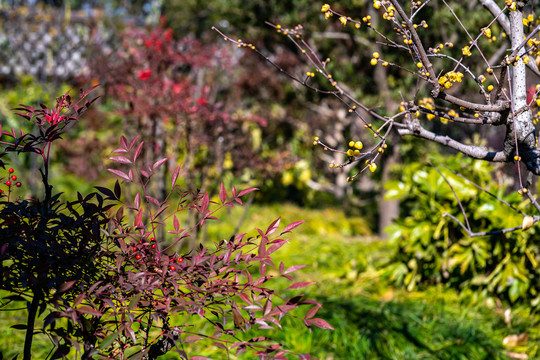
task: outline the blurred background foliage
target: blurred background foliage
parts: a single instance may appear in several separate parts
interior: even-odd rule
[[[277,254],[286,264],[311,264],[301,273],[305,280],[319,283],[305,292],[324,303],[323,314],[336,329],[335,333],[316,329],[311,334],[292,323],[277,337],[295,352],[310,352],[322,359],[503,359],[519,352],[535,359],[537,352],[540,294],[539,271],[540,251],[535,243],[536,230],[471,239],[445,212],[465,221],[452,190],[456,191],[474,232],[521,225],[522,216],[457,175],[461,174],[521,210],[530,207],[517,193],[512,171],[448,153],[444,149],[409,138],[390,146],[379,170],[350,184],[345,181],[350,173],[329,169],[328,164],[341,156],[313,149],[312,136],[319,136],[332,146],[344,148],[350,139],[359,139],[362,127],[333,99],[309,91],[287,79],[253,52],[233,47],[210,29],[213,25],[230,35],[250,42],[282,68],[299,75],[311,69],[290,42],[267,26],[266,21],[289,28],[302,23],[305,37],[322,58],[331,57],[329,71],[367,106],[378,108],[383,115],[399,108],[402,89],[414,89],[419,100],[428,94],[404,70],[369,66],[371,55],[376,50],[392,63],[408,64],[408,55],[377,43],[373,33],[343,27],[336,18],[326,21],[320,11],[321,3],[304,0],[201,0],[112,0],[0,1],[0,21],[2,25],[0,77],[0,115],[3,127],[25,128],[10,110],[20,104],[51,103],[55,95],[99,83],[100,101],[70,133],[68,139],[57,149],[52,171],[56,193],[91,192],[94,186],[113,181],[106,170],[112,164],[104,160],[116,146],[120,134],[141,135],[154,146],[146,156],[150,160],[172,153],[169,169],[182,161],[186,187],[217,193],[220,181],[239,187],[254,186],[261,189],[243,209],[232,209],[227,222],[211,226],[203,233],[208,242],[230,237],[248,221],[251,229],[281,216],[284,221],[307,220],[293,240]],[[419,33],[428,44],[453,42],[458,53],[464,38],[451,13],[434,2],[421,13],[430,26]],[[499,136],[486,127],[475,134],[470,127],[433,120],[433,131],[446,131],[462,141],[488,146]],[[492,17],[475,2],[451,2],[466,27],[480,30]],[[372,1],[344,0],[331,5],[355,19],[370,15],[375,26],[388,33],[388,23],[378,24]],[[8,357],[17,353],[19,332],[8,327],[18,321],[7,312],[1,318],[0,350]],[[13,166],[27,171],[20,176],[29,194],[35,193],[37,165],[24,157],[12,158]],[[493,29],[498,41],[481,40],[486,57],[496,57],[508,44],[496,24]],[[470,82],[458,88],[472,98],[481,97]],[[43,339],[43,359],[51,346]]]

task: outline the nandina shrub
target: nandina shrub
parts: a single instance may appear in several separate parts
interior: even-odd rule
[[[98,188],[108,201],[119,205],[111,216],[108,226],[101,231],[118,246],[110,250],[102,257],[112,262],[102,264],[103,280],[83,285],[88,290],[70,306],[59,312],[58,316],[69,317],[83,332],[91,335],[84,341],[96,347],[89,352],[113,358],[135,358],[154,359],[174,348],[184,357],[188,356],[189,344],[201,341],[230,353],[240,354],[249,349],[255,350],[260,358],[285,358],[281,345],[269,343],[266,337],[249,337],[250,328],[267,329],[281,328],[280,319],[303,304],[311,306],[304,318],[305,325],[331,328],[325,321],[314,317],[321,305],[313,300],[304,300],[302,295],[290,299],[283,297],[282,292],[267,286],[270,280],[282,276],[292,281],[289,289],[301,288],[313,283],[295,282],[289,274],[306,265],[296,265],[286,269],[283,262],[275,263],[271,255],[289,240],[284,236],[304,221],[293,222],[279,232],[280,219],[273,221],[266,230],[257,229],[255,236],[242,233],[220,241],[212,246],[201,245],[191,251],[185,242],[195,230],[209,221],[215,221],[218,210],[242,203],[241,197],[257,189],[252,188],[238,191],[233,187],[229,192],[222,183],[219,192],[219,201],[211,201],[207,193],[183,191],[176,183],[182,166],[176,166],[170,182],[171,189],[165,201],[159,201],[148,192],[148,186],[159,167],[167,163],[167,159],[161,159],[153,164],[147,164],[139,157],[145,144],[137,138],[129,141],[122,136],[121,145],[110,159],[127,167],[127,170],[108,169],[127,183],[136,183],[141,189],[131,197],[122,196],[121,186],[117,183],[114,189]],[[184,214],[201,219],[192,228],[182,228]],[[163,226],[171,227],[166,238],[160,237],[158,229]],[[213,326],[207,331],[201,331],[200,318]]]
[[[16,198],[11,183],[5,182],[9,190],[0,203],[1,221],[0,263],[2,267],[1,288],[11,293],[7,300],[28,302],[28,321],[14,327],[26,330],[23,359],[31,359],[32,337],[39,332],[48,334],[54,345],[52,358],[65,358],[74,346],[83,359],[99,358],[122,359],[155,359],[173,349],[187,358],[192,348],[188,344],[203,342],[227,353],[253,351],[262,359],[284,359],[289,351],[265,337],[249,336],[249,329],[281,329],[280,320],[301,305],[310,307],[303,316],[304,325],[331,329],[330,325],[315,316],[321,304],[299,295],[289,299],[271,286],[271,279],[283,277],[292,281],[288,289],[298,289],[313,283],[296,283],[290,274],[306,265],[286,267],[281,261],[278,265],[271,255],[288,241],[285,236],[303,221],[293,222],[279,231],[280,220],[273,221],[266,230],[257,229],[253,235],[237,234],[212,246],[201,245],[188,251],[184,243],[198,227],[215,220],[220,209],[242,203],[241,197],[252,192],[254,188],[238,191],[234,187],[228,191],[221,183],[217,201],[212,201],[207,193],[183,191],[176,183],[182,166],[177,166],[171,177],[171,189],[164,200],[159,200],[150,193],[149,186],[159,168],[169,163],[165,157],[149,165],[140,157],[145,144],[137,137],[130,141],[121,136],[120,146],[109,159],[128,169],[108,169],[122,179],[111,188],[96,186],[97,192],[84,196],[78,193],[76,201],[63,201],[60,194],[53,195],[49,177],[51,146],[95,99],[85,100],[90,92],[81,92],[79,101],[85,101],[83,106],[73,102],[67,93],[58,99],[54,109],[22,106],[19,114],[36,126],[38,135],[2,131],[3,156],[9,152],[26,152],[39,154],[43,161],[40,171],[45,193],[42,200]],[[123,185],[130,183],[140,188],[131,196],[123,195]],[[34,332],[37,312],[45,315],[43,329]],[[196,225],[183,229],[181,225],[189,217],[197,217]],[[213,327],[201,327],[199,319],[208,322]],[[297,354],[302,360],[310,357],[305,354]],[[204,359],[196,354],[191,359]]]

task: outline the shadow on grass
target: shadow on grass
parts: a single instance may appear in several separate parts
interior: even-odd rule
[[[361,296],[354,298],[318,298],[324,305],[317,317],[322,317],[335,327],[335,331],[313,329],[311,334],[306,330],[302,330],[297,323],[289,323],[284,337],[280,340],[298,352],[308,352],[321,359],[460,359],[509,359],[504,355],[501,342],[494,329],[504,327],[504,323],[493,317],[485,321],[486,314],[479,314],[469,310],[460,313],[459,309],[450,309],[454,305],[434,304],[430,301],[416,300],[382,302]]]

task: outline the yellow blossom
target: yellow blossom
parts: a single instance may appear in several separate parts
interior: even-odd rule
[[[324,4],[321,9],[321,12],[325,13],[325,12],[329,11],[330,7],[330,5],[328,4]]]

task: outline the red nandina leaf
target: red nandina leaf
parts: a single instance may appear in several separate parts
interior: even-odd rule
[[[270,235],[275,232],[278,227],[280,223],[281,218],[279,216],[279,218],[272,222],[269,226],[265,233],[266,235]]]
[[[176,215],[174,215],[173,224],[175,232],[178,233],[178,232],[180,228],[180,224],[178,219]]]
[[[260,190],[257,188],[249,188],[247,189],[242,190],[238,193],[238,197],[240,197],[250,193],[254,191]]]
[[[305,294],[301,294],[301,295],[296,296],[288,300],[286,303],[288,305],[294,304],[298,304],[304,295]]]
[[[307,321],[312,325],[313,325],[323,329],[336,330],[324,320],[319,318],[314,318]]]
[[[134,344],[136,344],[136,336],[134,331],[130,326],[126,326],[124,329],[127,336],[128,335],[130,337]]]
[[[283,273],[284,269],[284,263],[282,262],[280,262],[279,269],[279,274],[281,275]]]
[[[143,147],[144,141],[142,141],[137,147],[134,153],[133,157],[133,161],[135,162],[139,156],[141,152]],[[131,148],[131,145],[130,146]]]
[[[268,340],[268,338],[266,337],[259,336],[261,337],[256,337],[249,340],[248,342],[252,343],[255,342],[260,342]]]
[[[233,186],[232,189],[232,195],[235,199],[237,196],[237,192],[235,186]]]
[[[263,307],[263,315],[265,316],[269,314],[272,309],[272,302],[270,296],[265,303]]]
[[[108,169],[106,170],[124,179],[129,181],[130,179],[128,175],[123,172],[119,170],[112,169]]]
[[[315,282],[296,282],[298,283],[294,283],[287,288],[288,289],[298,289],[317,283]]]
[[[222,343],[220,342],[214,342],[210,344],[213,345],[219,348],[224,350],[228,350],[228,347]]]
[[[133,168],[130,168],[128,174],[129,180],[132,181],[134,180],[134,173]]]
[[[84,292],[83,291],[75,300],[72,306],[75,307],[81,304],[85,297],[86,297],[86,293]]]
[[[235,236],[235,241],[242,241],[243,237],[247,234],[246,233],[242,233]]]
[[[303,223],[307,221],[297,221],[292,223],[291,223],[285,227],[285,228],[281,234],[281,235],[289,232]]]
[[[204,340],[204,338],[200,336],[192,335],[188,335],[190,336],[186,336],[183,340],[183,343],[193,343],[202,340]]]
[[[163,158],[159,160],[154,163],[152,167],[153,169],[154,170],[158,168],[165,163],[168,159],[169,158]]]
[[[62,293],[68,290],[75,284],[77,280],[74,280],[66,282],[62,284],[61,284],[58,290],[58,292]]]
[[[140,209],[140,202],[141,200],[140,196],[140,192],[137,192],[137,193],[134,200],[134,204],[135,208]]]
[[[144,225],[142,223],[142,215],[143,215],[141,210],[139,210],[138,214],[136,216],[134,224],[137,227]]]
[[[127,164],[132,164],[132,161],[125,157],[121,156],[116,156],[108,158],[108,159],[118,163]]]
[[[78,308],[77,309],[78,312],[88,314],[93,316],[97,316],[99,317],[103,315],[101,312],[88,306],[82,306]]]
[[[208,209],[209,203],[209,197],[208,193],[205,193],[203,196],[201,203],[201,212],[204,213]]]
[[[280,324],[279,320],[278,320],[275,318],[271,316],[267,316],[266,318],[265,316],[265,321],[266,320],[275,325],[281,329],[283,327]]]
[[[121,136],[120,141],[121,146],[125,149],[127,150],[128,149],[127,140],[125,136]]]
[[[309,360],[311,359],[310,354],[297,354],[299,358],[299,360]]]
[[[118,148],[114,150],[113,149],[112,153],[127,153],[128,151],[124,149],[120,148]]]
[[[274,307],[271,312],[270,315],[284,314],[293,310],[297,308],[299,306],[297,305],[279,305],[275,307]]]
[[[227,193],[224,186],[223,181],[220,186],[219,194],[220,200],[222,204],[226,202],[227,197]]]
[[[182,166],[182,164],[179,164],[176,168],[174,172],[173,173],[171,180],[171,187],[175,187],[174,186],[179,175],[180,170]]]
[[[305,319],[309,319],[313,317],[316,314],[320,308],[320,306],[315,306],[306,312]]]
[[[274,252],[284,245],[284,244],[288,242],[284,240],[276,244],[274,244],[267,249],[267,253],[268,255]]]
[[[101,280],[95,283],[88,289],[88,293],[91,294],[97,287],[98,286],[103,282]]]
[[[134,145],[135,144],[139,137],[139,135],[138,135],[130,142],[128,150],[132,150],[131,149]]]
[[[165,211],[168,207],[168,205],[164,205],[162,206],[153,214],[153,218],[154,220]]]
[[[288,268],[288,269],[283,272],[283,274],[287,274],[295,271],[308,266],[309,265],[295,265]]]
[[[253,304],[252,303],[248,295],[244,293],[239,293],[238,296],[247,303],[249,304]]]
[[[158,206],[158,207],[161,206],[160,202],[155,198],[150,196],[146,196],[146,200],[151,202]]]

